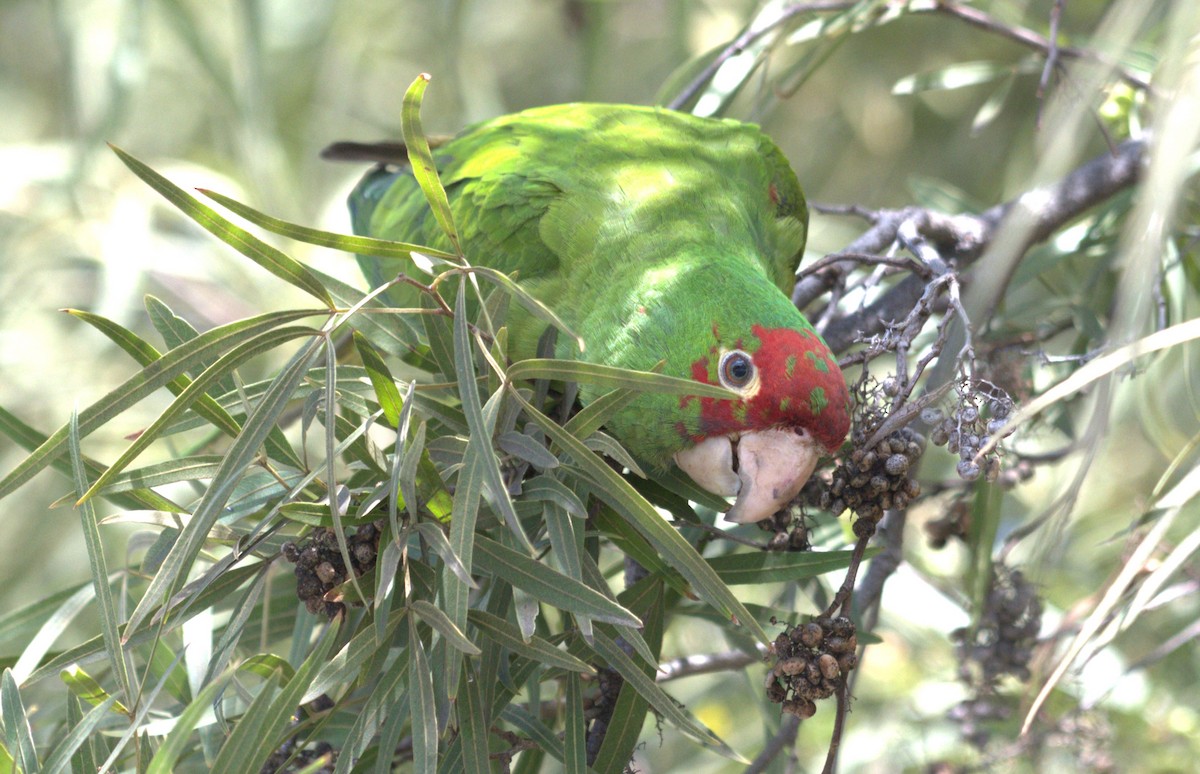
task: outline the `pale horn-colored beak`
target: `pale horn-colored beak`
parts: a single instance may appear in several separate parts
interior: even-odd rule
[[[770,517],[793,499],[810,477],[821,454],[821,448],[809,434],[791,429],[771,429],[746,433],[739,436],[715,436],[675,455],[676,464],[704,489],[723,497],[736,496],[736,500],[725,516],[726,521],[741,523],[757,522]]]

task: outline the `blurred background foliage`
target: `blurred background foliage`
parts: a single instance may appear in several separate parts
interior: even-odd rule
[[[127,149],[182,186],[213,188],[279,217],[332,230],[349,228],[342,201],[361,170],[320,161],[317,153],[332,140],[396,138],[403,91],[419,71],[434,74],[422,115],[429,133],[452,133],[467,123],[536,105],[581,100],[650,103],[687,81],[676,69],[735,38],[760,7],[750,0],[619,0],[405,1],[1,0],[0,22],[0,405],[46,432],[130,374],[129,360],[94,331],[56,310],[68,306],[102,314],[154,340],[141,299],[153,293],[201,330],[264,310],[300,305],[301,296],[197,229],[124,168],[104,143]],[[975,212],[1049,181],[1166,112],[1122,81],[1055,80],[1051,92],[1066,108],[1055,113],[1038,95],[1043,59],[1011,40],[939,14],[898,14],[897,20],[836,38],[780,46],[723,113],[763,123],[793,163],[811,201],[877,208],[916,204],[950,212]],[[1195,346],[1182,346],[1115,384],[1107,404],[1073,403],[1022,443],[1031,452],[1082,443],[1003,498],[1000,536],[1041,513],[1076,485],[1080,497],[1033,551],[1017,549],[1046,598],[1049,627],[1072,615],[1124,565],[1135,527],[1167,484],[1193,469],[1200,413]],[[961,749],[957,726],[944,716],[964,695],[948,633],[968,622],[960,580],[966,552],[926,548],[921,525],[941,516],[946,501],[930,497],[908,522],[910,561],[887,586],[879,637],[865,657],[842,754],[843,771],[921,770]],[[1076,733],[1048,739],[1041,770],[1192,771],[1200,750],[1200,650],[1194,646],[1200,568],[1190,559],[1159,603],[1066,682],[1065,692],[1082,707]],[[1138,195],[1125,193],[1106,205],[1110,228],[1066,229],[1032,254],[992,326],[1019,332],[1064,313],[1072,326],[1059,338],[1021,350],[1020,375],[1035,391],[1062,378],[1110,326],[1123,281],[1114,255]],[[69,508],[48,508],[68,487],[57,474],[45,473],[0,504],[0,539],[5,547],[0,609],[13,609],[90,578],[78,518]],[[1104,51],[1144,78],[1179,78],[1158,69],[1169,54],[1195,67],[1198,17],[1180,2],[1071,0],[1062,4],[1061,33],[1072,45]],[[672,691],[737,750],[757,750],[769,733],[758,670],[673,683]],[[1171,322],[1194,316],[1197,298],[1193,145],[1177,148],[1182,205],[1159,289]],[[637,763],[645,771],[738,769],[668,731],[660,737],[650,729]],[[149,399],[87,440],[87,453],[109,460],[167,403]],[[997,0],[967,4],[1006,24],[1048,32],[1053,1]],[[857,220],[815,214],[807,260],[844,247],[861,229]],[[278,239],[292,256],[352,283],[358,276],[350,257]],[[796,752],[803,767],[818,767],[830,732],[828,710],[801,728]],[[712,632],[699,625],[672,631],[663,649],[674,657],[707,651]],[[131,527],[103,531],[113,567],[147,546]],[[1198,529],[1196,503],[1189,502],[1171,535],[1178,542]],[[953,459],[932,457],[923,476],[933,483],[952,475]],[[25,453],[0,440],[0,470],[11,470]],[[1140,669],[1138,661],[1181,634],[1184,643]],[[1200,108],[1191,103],[1173,120],[1200,124]],[[63,644],[92,634],[82,618]],[[1143,313],[1131,333],[1149,333]]]

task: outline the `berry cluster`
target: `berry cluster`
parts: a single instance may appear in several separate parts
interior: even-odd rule
[[[766,546],[767,551],[794,552],[802,552],[811,550],[810,536],[804,508],[805,503],[819,503],[819,491],[825,488],[819,477],[810,478],[804,489],[790,505],[775,513],[772,517],[758,522],[759,529],[773,533]]]
[[[327,742],[319,742],[311,748],[296,750],[296,739],[290,736],[279,748],[272,752],[260,770],[261,774],[286,774],[303,771],[307,774],[330,774],[334,773],[337,757],[337,751]],[[311,768],[323,756],[328,760],[318,768]]]
[[[1001,431],[1012,409],[1012,402],[1006,395],[988,400],[986,412],[978,407],[979,396],[964,391],[959,394],[960,401],[954,410],[948,415],[939,408],[927,407],[921,413],[922,421],[931,427],[929,438],[934,445],[946,447],[951,454],[959,454],[960,460],[956,468],[958,476],[966,481],[974,481],[983,476],[987,482],[995,482],[1000,473],[1001,465],[998,447],[984,457],[982,466],[974,459],[979,450],[991,441],[993,435]]]
[[[330,619],[343,611],[345,606],[340,602],[325,600],[326,593],[348,580],[346,569],[338,544],[336,533],[330,529],[317,529],[300,545],[289,541],[281,547],[284,558],[295,565],[296,586],[297,596],[313,615],[324,613]],[[363,525],[353,534],[347,534],[347,546],[355,575],[359,576],[374,568],[380,538],[381,522]]]
[[[849,507],[858,517],[854,525],[855,534],[861,537],[873,534],[877,523],[888,509],[903,509],[920,494],[920,484],[910,476],[924,450],[924,438],[910,428],[902,428],[890,434],[870,448],[864,447],[878,425],[874,423],[862,423],[857,426],[852,434],[854,449],[834,471],[830,487],[821,494],[820,507],[838,514]]]
[[[776,661],[767,674],[765,686],[768,699],[775,703],[780,703],[784,712],[803,719],[812,717],[816,710],[815,702],[830,697],[844,682],[847,674],[857,666],[857,642],[855,626],[849,618],[821,616],[782,632],[774,642]]]
[[[1036,589],[1019,570],[1010,569],[1002,565],[995,565],[991,587],[978,622],[973,631],[958,628],[953,635],[958,643],[961,668],[965,677],[969,677],[974,667],[981,673],[976,678],[991,684],[1004,675],[1011,675],[1022,681],[1028,680],[1030,676],[1028,665],[1041,626],[1042,604]]]
[[[954,631],[960,663],[960,678],[972,688],[972,696],[951,710],[950,717],[958,722],[965,740],[981,748],[986,745],[989,737],[986,725],[1008,718],[1012,711],[1012,700],[999,694],[997,688],[1000,678],[1010,675],[1024,682],[1030,678],[1029,664],[1041,623],[1042,605],[1035,588],[1020,572],[998,564],[994,569],[991,587],[975,630],[961,629]]]

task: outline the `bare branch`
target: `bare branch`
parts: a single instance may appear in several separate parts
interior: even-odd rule
[[[1043,241],[1082,213],[1138,182],[1145,152],[1144,141],[1132,140],[1121,144],[1113,154],[1104,154],[1085,163],[1054,184],[1029,191],[1016,198],[993,207],[978,215],[949,215],[916,207],[870,213],[873,225],[842,252],[849,254],[884,252],[898,237],[902,226],[908,225],[937,245],[940,253],[952,258],[960,269],[983,256],[1005,218],[1016,216],[1027,218],[1030,225],[1022,249],[1026,250]],[[862,336],[881,332],[886,324],[906,316],[925,292],[926,282],[915,274],[902,280],[874,302],[847,316],[833,320],[823,335],[833,351],[842,352]],[[802,308],[841,281],[845,269],[840,262],[831,262],[827,267],[807,276],[795,286],[792,299]],[[862,210],[847,210],[853,214],[862,214]]]

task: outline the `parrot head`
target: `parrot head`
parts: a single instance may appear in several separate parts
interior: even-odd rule
[[[751,324],[750,335],[725,343],[716,343],[691,364],[691,377],[700,383],[721,385],[742,395],[737,401],[685,396],[679,403],[685,417],[677,428],[692,444],[674,454],[675,464],[708,492],[736,499],[725,519],[743,524],[771,517],[801,490],[821,457],[835,452],[848,433],[850,422],[848,393],[843,375],[825,343],[806,322],[799,326],[769,327]],[[720,330],[713,330],[714,341],[721,342]]]
[[[621,326],[589,325],[589,350],[615,365],[649,370],[659,357],[665,360],[663,372],[707,385],[720,385],[736,393],[737,398],[723,399],[692,395],[645,394],[610,421],[609,426],[635,456],[664,468],[672,462],[708,492],[736,499],[724,518],[741,524],[770,518],[802,489],[820,458],[836,452],[850,429],[850,401],[845,379],[829,347],[781,290],[742,264],[723,264],[704,253],[700,259],[680,262],[687,267],[630,296],[618,296],[610,306],[621,321]],[[596,333],[616,329],[617,335],[604,338]]]

